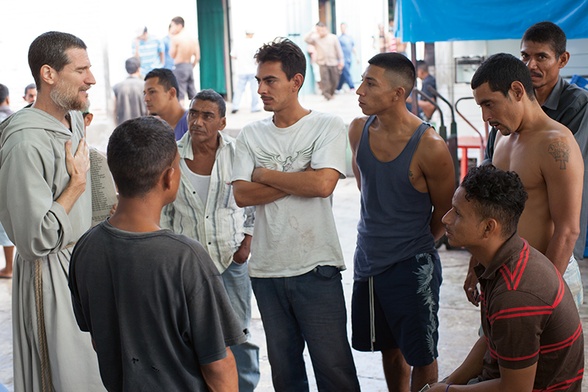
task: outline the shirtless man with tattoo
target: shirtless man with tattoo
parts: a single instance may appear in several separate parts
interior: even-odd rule
[[[567,269],[577,263],[570,263],[575,242],[578,236],[583,182],[583,161],[578,145],[569,129],[546,115],[535,97],[530,73],[523,62],[509,54],[497,54],[490,57],[478,68],[471,81],[474,98],[482,110],[483,120],[499,130],[493,160],[494,165],[503,170],[516,172],[520,177],[528,194],[528,199],[518,225],[518,234],[549,258],[564,277]]]

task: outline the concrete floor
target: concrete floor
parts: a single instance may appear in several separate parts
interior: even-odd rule
[[[479,311],[466,300],[462,287],[467,267],[469,256],[468,252],[457,250],[448,251],[442,246],[440,253],[443,269],[443,283],[441,291],[440,310],[439,371],[440,378],[444,377],[460,364],[477,338],[479,323]],[[352,287],[352,264],[356,233],[356,227],[359,215],[359,194],[353,177],[339,182],[335,192],[333,208],[345,259],[349,269],[343,273],[344,290],[349,310]],[[0,382],[13,392],[12,357],[11,302],[12,284],[11,280],[0,279]],[[372,392],[387,391],[379,353],[364,353],[353,351],[362,390]],[[347,124],[355,117],[360,115],[355,94],[349,93],[335,96],[334,100],[326,102],[319,96],[308,96],[300,98],[304,105],[315,110],[334,113],[341,116]],[[255,308],[251,328],[253,340],[260,346],[261,378],[257,391],[272,391],[270,366],[268,362],[263,327],[258,313]],[[89,143],[104,151],[111,128],[103,113],[95,113],[95,121],[88,130]],[[230,105],[228,112],[228,128],[231,134],[248,122],[268,116],[268,113],[249,113],[247,103],[243,102],[241,110],[236,114],[230,114]],[[316,390],[309,357],[305,355],[312,390]],[[583,261],[579,263],[584,277],[585,289],[588,282],[588,272],[587,263]],[[584,304],[580,312],[585,326],[588,318],[588,305]],[[583,390],[588,392],[588,386],[585,379]],[[0,267],[4,263],[0,255]],[[585,329],[585,342],[588,337]]]

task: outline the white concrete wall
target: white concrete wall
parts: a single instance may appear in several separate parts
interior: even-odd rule
[[[98,114],[107,110],[107,98],[110,94],[110,86],[127,77],[123,62],[132,55],[131,45],[137,29],[141,26],[147,26],[150,32],[160,39],[166,34],[171,17],[182,16],[185,20],[188,31],[196,36],[196,2],[192,0],[166,0],[164,4],[158,0],[145,0],[139,3],[119,0],[87,1],[81,2],[77,0],[54,0],[49,6],[43,7],[37,2],[4,1],[2,5],[2,23],[0,23],[0,52],[2,56],[0,63],[0,82],[9,87],[13,109],[18,109],[24,105],[22,98],[24,87],[33,81],[28,65],[27,56],[29,45],[37,36],[47,31],[54,30],[71,33],[81,38],[86,43],[97,83],[90,91],[92,110]]]

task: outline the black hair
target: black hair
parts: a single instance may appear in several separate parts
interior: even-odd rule
[[[168,69],[164,68],[156,68],[147,73],[144,79],[146,81],[152,78],[158,78],[158,84],[163,85],[165,92],[169,91],[173,87],[176,91],[176,97],[178,97],[179,91],[179,86],[176,78],[172,71]]]
[[[36,89],[36,85],[35,83],[31,83],[27,85],[24,90],[24,96],[26,96],[29,90],[34,89]]]
[[[4,103],[9,96],[9,90],[6,85],[0,84],[0,105],[4,104]]]
[[[87,48],[85,44],[80,38],[68,33],[54,31],[50,31],[40,35],[30,44],[28,55],[28,60],[30,68],[38,90],[41,88],[40,77],[40,70],[43,65],[47,65],[59,72],[71,61],[65,52],[71,48],[77,48],[85,50]]]
[[[475,89],[488,81],[491,91],[498,91],[507,96],[513,82],[518,81],[522,83],[527,94],[532,101],[535,97],[530,71],[522,61],[510,54],[504,53],[499,53],[491,56],[487,59],[478,67],[471,80],[471,88]]]
[[[539,43],[548,43],[554,51],[557,57],[561,56],[566,50],[567,39],[565,33],[560,27],[553,23],[548,21],[540,22],[533,25],[526,30],[522,38],[521,43],[524,41],[529,41]]]
[[[402,85],[405,89],[405,99],[409,96],[416,82],[416,72],[413,63],[405,56],[399,53],[386,52],[388,53],[379,53],[372,57],[368,62],[369,64],[383,68],[388,72],[399,76],[401,80]]]
[[[190,103],[190,108],[195,100],[210,101],[216,103],[219,111],[219,114],[221,118],[226,116],[226,104],[224,98],[220,94],[215,91],[211,89],[205,89],[197,93]]]
[[[110,136],[107,148],[107,159],[108,165],[118,189],[119,194],[124,197],[141,197],[153,189],[163,172],[172,165],[177,153],[177,148],[173,129],[164,121],[152,116],[144,116],[125,121],[117,127]]]
[[[139,70],[140,66],[140,61],[139,59],[135,57],[130,57],[132,58],[128,58],[125,62],[125,68],[128,74],[133,74],[137,72]]]
[[[291,80],[296,74],[300,74],[305,78],[306,66],[306,59],[303,52],[295,43],[288,39],[279,37],[273,41],[262,46],[254,56],[258,63],[273,62],[280,62],[283,71],[288,79]]]
[[[183,27],[185,26],[185,22],[183,18],[179,16],[175,17],[172,20],[173,23],[180,25]]]
[[[492,165],[483,165],[469,170],[460,186],[466,191],[465,197],[467,201],[473,202],[478,213],[482,219],[492,218],[501,223],[503,236],[507,238],[516,232],[519,219],[525,207],[525,203],[528,197],[527,193],[517,173],[513,171],[504,171],[497,168]]]

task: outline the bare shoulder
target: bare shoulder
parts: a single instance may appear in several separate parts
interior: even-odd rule
[[[369,117],[367,116],[363,116],[361,117],[357,117],[350,122],[349,129],[349,141],[353,149],[358,143],[364,127]]]
[[[419,145],[419,150],[425,150],[426,154],[432,154],[430,153],[439,154],[450,154],[445,141],[434,129],[435,128],[429,127],[425,132],[421,138]]]

